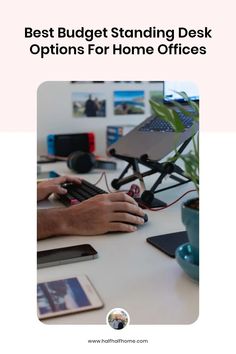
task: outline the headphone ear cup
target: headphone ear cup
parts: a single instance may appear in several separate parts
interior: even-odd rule
[[[96,161],[96,159],[94,155],[93,154],[80,151],[75,151],[68,156],[67,165],[68,167],[76,172],[81,173],[86,173],[90,172],[95,165]]]

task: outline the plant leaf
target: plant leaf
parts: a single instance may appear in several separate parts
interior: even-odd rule
[[[170,124],[176,132],[182,132],[186,129],[185,128],[177,113],[173,110],[168,108],[164,105],[159,103],[152,100],[149,100],[150,104],[156,116],[162,119]]]
[[[175,148],[175,156],[167,160],[175,163],[177,159],[181,159],[184,163],[184,168],[186,177],[190,179],[194,184],[198,192],[199,190],[199,134],[195,135],[195,132],[193,131],[192,139],[193,145],[193,150],[186,154],[182,154],[178,152],[177,148]],[[166,106],[162,103],[159,103],[152,100],[149,101],[155,115],[160,119],[162,119],[170,124],[176,132],[181,132],[185,130],[183,124],[178,115],[176,111]],[[176,92],[186,101],[187,101],[193,110],[193,112],[188,110],[178,102],[174,102],[175,105],[184,115],[189,116],[197,122],[199,122],[199,107],[196,103],[191,101],[185,92]],[[178,141],[175,145],[178,146]]]

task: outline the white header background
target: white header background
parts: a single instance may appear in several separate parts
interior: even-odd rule
[[[181,353],[188,350],[191,354],[217,350],[229,353],[235,348],[234,331],[236,294],[233,286],[235,281],[235,200],[236,196],[234,184],[235,174],[236,126],[233,106],[235,93],[235,52],[234,45],[235,17],[234,2],[229,0],[221,1],[169,1],[147,0],[143,2],[122,0],[117,2],[107,1],[42,1],[35,2],[23,0],[19,2],[9,1],[1,5],[1,124],[0,128],[1,180],[1,258],[1,312],[2,334],[1,345],[5,353],[80,353],[82,348],[88,352],[96,351],[105,353],[144,349],[151,353]],[[129,339],[148,339],[150,344],[116,344],[87,344],[88,339],[116,337],[104,326],[45,326],[36,319],[35,289],[36,285],[36,198],[35,187],[37,86],[48,80],[190,80],[198,83],[201,100],[201,257],[200,315],[196,324],[185,326],[130,326],[121,337]],[[212,28],[213,39],[184,40],[185,45],[207,45],[207,55],[177,56],[158,55],[144,56],[52,56],[43,60],[29,53],[30,39],[24,39],[24,27],[40,29],[60,26],[71,28],[100,28],[107,27],[142,28],[152,26],[163,29],[182,27],[193,29]],[[45,45],[53,41],[49,38],[36,41]],[[60,40],[61,45],[74,45],[68,40]],[[135,45],[148,45],[145,40],[135,41]],[[131,44],[130,39],[121,43]],[[150,45],[154,45],[155,40],[151,40]],[[96,43],[104,43],[98,39]]]

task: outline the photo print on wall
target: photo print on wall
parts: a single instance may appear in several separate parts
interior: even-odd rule
[[[105,117],[106,115],[106,104],[105,95],[102,93],[77,92],[76,93],[72,93],[72,100],[73,116],[77,118],[80,117]]]
[[[143,90],[141,91],[114,91],[114,114],[117,115],[140,114],[144,114],[145,112],[144,97],[144,92]]]

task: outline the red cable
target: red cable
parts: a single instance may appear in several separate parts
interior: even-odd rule
[[[177,199],[171,203],[163,207],[157,208],[151,208],[147,207],[144,203],[143,205],[142,202],[140,202],[138,203],[146,209],[153,211],[160,211],[169,207],[175,204],[176,203],[186,195],[189,193],[194,192],[196,192],[196,189],[193,189],[186,192]],[[101,175],[98,180],[95,184],[96,186],[102,179],[104,175],[106,185],[108,192],[112,193],[113,191],[110,190],[107,179],[106,172],[102,172]],[[119,192],[121,191],[117,191],[115,192]],[[123,192],[127,192],[127,189],[126,191]]]
[[[101,181],[103,176],[105,172],[102,172],[99,178],[96,183],[94,183],[95,186]]]

